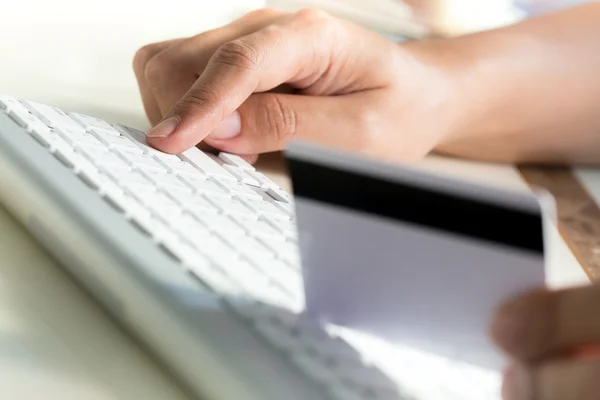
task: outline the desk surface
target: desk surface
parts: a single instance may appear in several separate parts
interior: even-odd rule
[[[170,377],[80,289],[8,214],[0,207],[0,383],[2,398],[13,399],[109,400],[124,399],[187,399]],[[177,2],[183,7],[184,0],[171,1],[169,9],[147,10],[141,0],[130,0],[125,9],[119,0],[106,0],[100,9],[91,9],[86,2],[56,0],[51,2],[38,1],[32,8],[30,2],[14,2],[0,14],[0,54],[4,55],[0,68],[0,92],[23,98],[55,104],[64,108],[143,128],[147,127],[130,66],[133,52],[146,42],[193,33],[218,25],[263,2],[259,1],[222,0],[219,5],[207,6],[205,2],[195,10],[180,13]],[[518,172],[513,167],[465,163],[454,160],[431,157],[416,166],[435,173],[451,175],[508,188],[528,190]],[[586,275],[562,240],[549,270],[550,281],[557,285],[568,285],[586,281]],[[600,199],[600,173],[593,171],[578,171],[583,183],[596,199]],[[271,175],[286,186],[285,175]],[[273,173],[273,168],[263,161],[263,167]]]

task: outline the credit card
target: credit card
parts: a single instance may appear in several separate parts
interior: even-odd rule
[[[554,215],[552,198],[544,193],[512,192],[441,177],[295,141],[286,153],[294,193],[306,302],[306,315],[321,322],[354,329],[452,359],[498,370],[503,368],[506,360],[489,338],[488,329],[495,309],[511,296],[544,286],[549,233]]]

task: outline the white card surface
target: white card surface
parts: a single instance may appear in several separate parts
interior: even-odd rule
[[[496,192],[489,189],[445,180],[310,147],[299,146],[288,153],[294,189],[308,315],[325,323],[332,323],[372,334],[392,342],[400,343],[449,358],[496,370],[505,367],[505,359],[489,338],[488,330],[494,310],[509,297],[544,285],[546,217],[536,197],[516,193]]]

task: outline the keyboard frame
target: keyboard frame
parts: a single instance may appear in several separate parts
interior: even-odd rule
[[[225,311],[221,297],[207,289],[203,291],[184,270],[143,235],[91,188],[87,186],[66,166],[62,164],[4,112],[0,112],[0,201],[66,269],[121,324],[163,362],[194,396],[208,400],[232,399],[241,400],[325,400],[330,398],[323,390],[300,374],[285,358],[251,332],[245,324]]]

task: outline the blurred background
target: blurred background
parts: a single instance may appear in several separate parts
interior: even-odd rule
[[[534,14],[545,12],[557,7],[576,3],[582,0],[329,0],[172,0],[166,1],[144,0],[2,0],[0,19],[0,92],[23,98],[54,104],[71,110],[89,113],[112,121],[125,123],[144,129],[147,125],[143,112],[131,66],[131,62],[136,49],[147,43],[183,36],[190,36],[224,24],[253,9],[268,6],[293,10],[305,7],[318,7],[344,18],[349,19],[397,40],[405,38],[422,38],[431,35],[456,35],[513,23]]]

